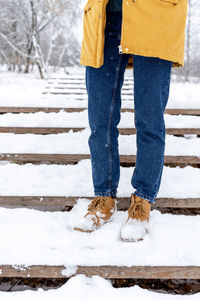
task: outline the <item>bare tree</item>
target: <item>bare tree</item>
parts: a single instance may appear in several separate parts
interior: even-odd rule
[[[30,64],[33,63],[37,65],[41,78],[44,78],[44,74],[48,74],[49,66],[56,61],[60,66],[67,48],[71,46],[70,40],[77,44],[75,35],[72,30],[80,16],[80,7],[72,5],[73,1],[71,0],[0,0],[0,16],[3,21],[0,26],[0,54],[2,59],[14,69],[17,64],[20,72],[22,69],[22,65],[25,65],[24,70],[25,74],[29,72]],[[55,56],[57,57],[55,61]]]

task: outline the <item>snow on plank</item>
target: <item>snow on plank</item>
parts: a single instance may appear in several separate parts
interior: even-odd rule
[[[75,132],[82,131],[86,129],[86,127],[10,127],[2,126],[4,127],[0,127],[0,133],[5,133],[26,134],[30,134],[28,133],[37,134],[51,134],[66,133],[71,131]],[[200,138],[200,128],[166,128],[166,134],[174,135],[178,136],[191,135],[196,135]],[[131,135],[136,134],[136,129],[134,128],[119,128],[119,134],[124,135]]]
[[[61,111],[57,113],[53,112],[49,113],[42,112],[30,113],[31,114],[23,113],[15,114],[9,113],[0,115],[0,126],[11,127],[9,126],[18,127],[79,127],[88,127],[88,110],[83,110],[85,111],[76,112],[72,114],[65,111]],[[165,114],[164,116],[165,124],[166,128],[200,128],[200,116],[177,115],[173,115]],[[130,112],[123,112],[118,126],[121,128],[135,128],[134,114]]]
[[[75,107],[29,107],[15,107],[9,106],[5,107],[1,106],[0,108],[0,112],[1,114],[6,113],[31,113],[42,112],[49,113],[53,112],[57,113],[61,111],[64,111],[70,113],[77,112],[79,112],[83,111],[88,109],[87,108]],[[178,109],[165,109],[164,113],[166,114],[177,115],[187,115],[200,116],[200,109],[180,109],[176,108]],[[134,109],[130,108],[122,108],[121,110],[122,114],[124,112],[129,112],[134,113]]]
[[[0,196],[36,196],[40,195],[47,196],[93,196],[93,190],[91,168],[91,164],[90,160],[85,159],[74,165],[47,165],[43,164],[39,165],[27,164],[22,165],[14,164],[0,164],[0,173],[4,175],[0,179]],[[164,165],[160,189],[157,196],[159,198],[200,198],[200,192],[199,185],[200,179],[200,169],[189,166],[182,168],[178,167],[172,168]],[[129,197],[133,189],[130,182],[134,167],[124,168],[126,167],[120,167],[120,178],[118,192],[118,197]]]
[[[41,163],[50,164],[75,164],[84,159],[90,159],[90,154],[49,154],[21,153],[0,153],[0,161],[7,161],[20,164],[30,163],[35,164]],[[173,167],[178,166],[182,166],[191,165],[196,167],[200,167],[200,157],[194,156],[169,156],[165,155],[164,164]],[[136,155],[120,155],[120,165],[128,167],[135,166],[136,160]]]
[[[199,247],[200,233],[199,229],[200,223],[200,216],[185,216],[179,215],[163,214],[156,210],[150,211],[151,217],[149,223],[149,234],[145,237],[143,241],[136,243],[129,243],[121,242],[119,235],[121,226],[127,218],[127,212],[119,211],[115,212],[111,221],[94,232],[89,234],[78,232],[74,232],[72,228],[76,225],[77,221],[86,213],[89,199],[80,199],[71,211],[67,212],[42,212],[34,210],[29,210],[24,208],[11,210],[6,208],[0,208],[0,219],[3,226],[0,227],[1,242],[0,255],[1,276],[13,276],[18,272],[27,276],[43,277],[38,270],[33,274],[29,273],[30,269],[41,265],[43,270],[45,270],[45,266],[54,267],[60,266],[65,268],[61,275],[67,276],[76,273],[78,267],[95,272],[101,271],[102,276],[109,276],[115,278],[133,278],[138,277],[143,278],[160,278],[199,278],[200,264]],[[10,273],[8,268],[6,273],[6,267],[11,268],[14,274]],[[106,275],[107,271],[110,275]]]
[[[1,142],[0,153],[15,153],[52,154],[90,154],[88,142],[88,139],[90,135],[90,129],[88,128],[83,131],[53,134],[46,135],[24,134],[2,133],[0,135]],[[170,156],[199,156],[200,143],[200,139],[192,135],[186,136],[188,138],[182,137],[178,137],[171,135],[166,134],[166,138],[165,155]],[[119,153],[122,155],[136,155],[136,135],[119,135]]]

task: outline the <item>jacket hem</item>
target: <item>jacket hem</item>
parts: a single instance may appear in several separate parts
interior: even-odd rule
[[[127,53],[123,52],[122,54],[131,54],[144,56],[149,57],[157,57],[161,59],[172,61],[172,67],[175,68],[179,68],[184,66],[184,62],[182,58],[174,58],[174,56],[168,54],[168,55],[157,53],[153,53],[149,51],[139,50],[130,49]],[[80,59],[80,63],[81,65],[90,66],[97,68],[101,67],[103,63],[94,63],[94,61],[93,59],[89,59],[85,57],[83,57]],[[134,63],[130,63],[132,64],[127,64],[128,69],[129,68],[133,68]]]

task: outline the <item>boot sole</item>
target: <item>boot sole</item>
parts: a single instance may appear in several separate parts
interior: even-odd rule
[[[134,242],[143,241],[143,238],[137,239],[126,239],[120,238],[122,242]]]
[[[76,231],[83,232],[90,233],[96,230],[97,229],[91,230],[87,230],[82,228],[76,227],[74,227],[73,230]]]

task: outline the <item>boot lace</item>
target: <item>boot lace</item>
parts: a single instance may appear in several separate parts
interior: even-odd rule
[[[103,207],[105,206],[106,199],[105,198],[101,196],[96,196],[98,197],[95,197],[89,205],[88,207],[88,211],[90,211],[94,209],[94,208]]]
[[[128,210],[128,218],[126,222],[131,218],[136,218],[140,220],[140,219],[144,219],[146,216],[145,203],[144,205],[143,201],[134,201],[134,203],[132,204]]]

